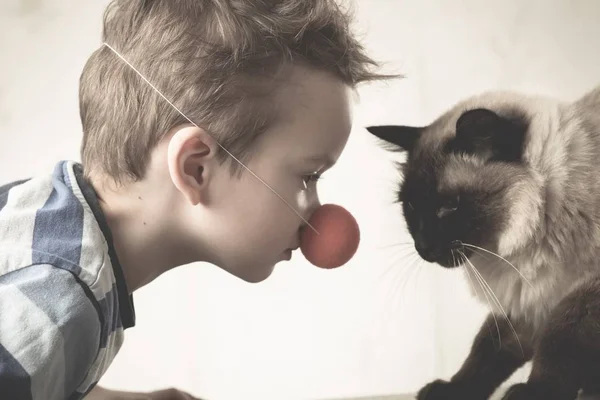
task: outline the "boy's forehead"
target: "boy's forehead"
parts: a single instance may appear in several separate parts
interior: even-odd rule
[[[351,92],[349,87],[332,75],[325,72],[303,68],[291,74],[290,81],[279,91],[278,106],[279,111],[278,126],[274,129],[282,144],[296,144],[302,148],[297,149],[309,161],[316,161],[332,162],[332,153],[340,152],[347,140],[352,124]]]
[[[311,118],[310,113],[305,113],[302,119],[290,124],[283,124],[272,131],[271,148],[305,164],[317,167],[330,166],[334,164],[345,146],[349,136],[351,127],[351,122],[343,122],[344,117],[337,113],[333,113],[327,117],[333,121],[324,121],[320,118]]]
[[[350,88],[339,78],[328,72],[312,68],[300,66],[291,67],[289,74],[286,79],[280,81],[278,90],[276,92],[276,105],[281,111],[282,117],[296,119],[308,113],[327,115],[330,111],[344,112],[348,112],[350,107]]]

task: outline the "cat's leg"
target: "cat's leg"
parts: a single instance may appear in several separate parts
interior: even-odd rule
[[[590,373],[586,374],[587,381],[584,381],[582,384],[583,393],[586,395],[596,396],[596,397],[600,398],[600,372],[596,371],[594,375],[591,370]],[[598,369],[599,364],[597,364],[595,369]]]
[[[528,382],[511,387],[504,397],[504,400],[575,400],[580,389],[597,393],[600,388],[599,378],[600,356],[600,276],[586,281],[562,300],[552,312],[544,329],[535,345],[532,369]]]
[[[484,400],[489,398],[499,386],[532,357],[532,332],[530,326],[523,322],[513,321],[509,324],[505,318],[498,316],[494,318],[490,313],[474,340],[469,355],[458,372],[453,376],[449,382],[438,380],[427,385],[418,392],[417,400]],[[517,332],[516,336],[513,329]]]

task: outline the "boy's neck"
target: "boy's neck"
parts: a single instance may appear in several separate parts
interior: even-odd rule
[[[170,210],[167,204],[169,200],[164,193],[153,193],[145,183],[136,183],[117,189],[108,190],[102,185],[93,182],[103,212],[113,237],[113,244],[123,270],[128,289],[130,293],[146,285],[165,272],[175,267],[195,261],[186,248],[186,244],[182,240],[182,235],[175,231],[172,221],[176,219],[174,214],[157,213],[157,210]]]

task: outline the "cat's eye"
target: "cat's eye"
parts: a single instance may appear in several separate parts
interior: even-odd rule
[[[459,205],[460,199],[458,195],[453,197],[452,197],[446,201],[443,205],[438,208],[437,213],[438,218],[442,218],[451,214],[457,210]]]

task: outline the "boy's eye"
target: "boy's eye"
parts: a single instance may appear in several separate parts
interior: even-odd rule
[[[319,173],[314,173],[312,174],[311,174],[303,176],[303,184],[305,189],[308,189],[308,187],[311,182],[315,182],[319,180],[321,178],[321,174]]]

